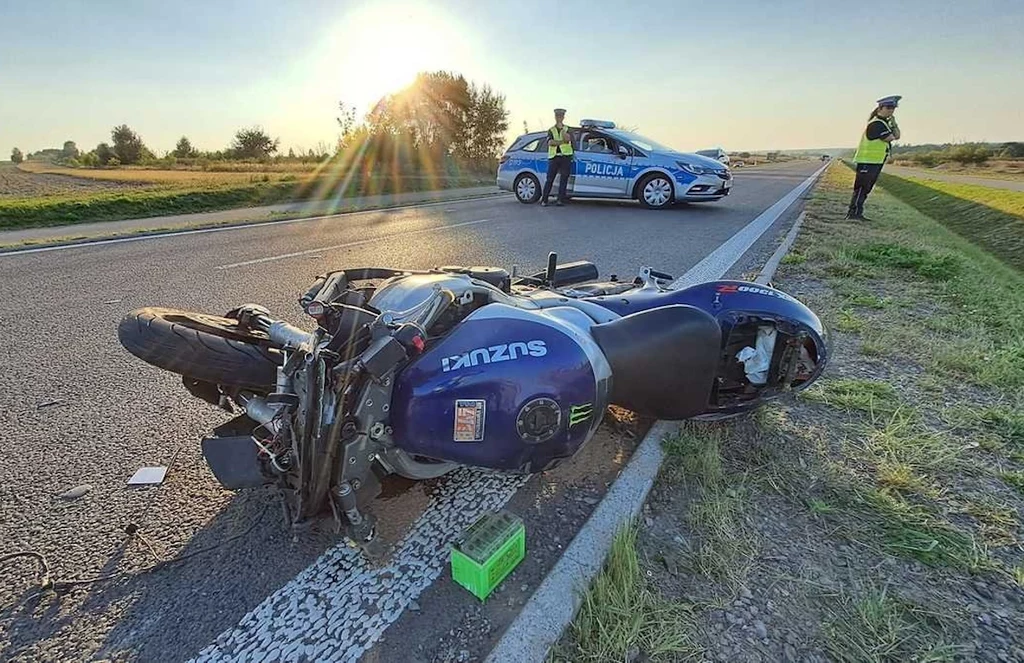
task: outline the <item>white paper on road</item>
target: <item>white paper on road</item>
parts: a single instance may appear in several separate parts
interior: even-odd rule
[[[128,485],[153,485],[162,483],[165,477],[168,468],[164,466],[142,467],[128,480]]]

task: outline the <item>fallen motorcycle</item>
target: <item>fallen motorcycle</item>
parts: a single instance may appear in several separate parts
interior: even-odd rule
[[[153,365],[181,375],[189,393],[237,415],[200,443],[205,458],[218,481],[230,490],[276,483],[284,493],[285,512],[291,524],[311,523],[329,512],[346,535],[358,544],[373,540],[376,522],[366,505],[380,493],[380,480],[391,473],[414,479],[436,478],[462,465],[527,473],[546,470],[575,454],[594,434],[609,403],[660,419],[717,418],[749,411],[782,394],[807,387],[819,377],[828,359],[825,329],[813,312],[794,298],[773,288],[742,281],[714,281],[682,289],[670,289],[672,276],[645,268],[632,281],[599,281],[596,266],[585,261],[560,265],[551,253],[545,271],[524,277],[495,267],[444,267],[423,271],[376,268],[343,269],[320,276],[298,302],[313,322],[309,331],[275,318],[261,305],[244,305],[221,317],[161,308],[143,308],[126,315],[119,327],[119,341],[132,354]]]

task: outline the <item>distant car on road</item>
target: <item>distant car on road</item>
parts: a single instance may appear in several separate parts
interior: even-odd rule
[[[715,148],[717,149],[698,150],[696,154],[714,159],[724,164],[730,164],[730,157],[722,148]]]
[[[713,159],[695,154],[679,152],[638,134],[618,129],[612,121],[582,120],[579,127],[569,127],[575,154],[568,190],[573,198],[637,199],[647,208],[658,209],[667,207],[676,202],[693,202],[716,201],[729,194],[732,186],[732,175],[728,167]],[[528,204],[539,202],[547,170],[547,154],[548,132],[529,132],[518,137],[500,158],[497,173],[497,184],[500,189],[513,192],[520,202]]]

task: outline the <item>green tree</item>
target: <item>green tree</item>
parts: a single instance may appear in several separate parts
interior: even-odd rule
[[[104,166],[108,166],[110,159],[114,157],[114,153],[110,146],[106,143],[100,142],[94,150],[99,165]]]
[[[20,149],[14,146],[11,153],[11,161],[16,164],[22,163],[24,160],[24,156]]]
[[[150,155],[139,135],[126,125],[126,123],[114,128],[111,133],[114,154],[117,158],[120,164],[126,165],[138,163],[145,157]]]
[[[278,150],[279,139],[272,139],[265,133],[261,127],[239,129],[236,133],[230,149],[234,156],[241,159],[265,159]]]
[[[80,153],[74,141],[69,140],[64,142],[61,152],[62,159],[73,159],[78,157]]]
[[[991,152],[985,145],[976,145],[973,149],[971,162],[975,164],[980,165],[988,161],[991,156]]]
[[[495,92],[486,84],[481,87],[472,84],[469,89],[469,103],[464,150],[467,157],[481,166],[498,155],[506,132],[509,126],[508,119],[509,113],[505,106],[505,97]]]
[[[1020,142],[1009,142],[1002,145],[1002,149],[1000,153],[1000,157],[1013,159],[1020,158],[1024,158],[1024,143]]]
[[[357,125],[355,108],[343,101],[338,101],[339,115],[335,120],[338,122],[341,133],[339,140],[339,148],[343,148],[349,144],[351,136]]]
[[[186,136],[182,136],[178,141],[175,148],[171,153],[172,156],[176,158],[194,158],[198,153]]]

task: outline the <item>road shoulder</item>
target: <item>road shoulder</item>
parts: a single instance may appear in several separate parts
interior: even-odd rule
[[[305,218],[338,215],[366,211],[392,209],[409,206],[478,199],[502,195],[496,187],[486,186],[346,198],[338,200],[292,203],[190,214],[154,217],[138,219],[0,231],[0,250],[49,246],[221,227],[238,227]]]

